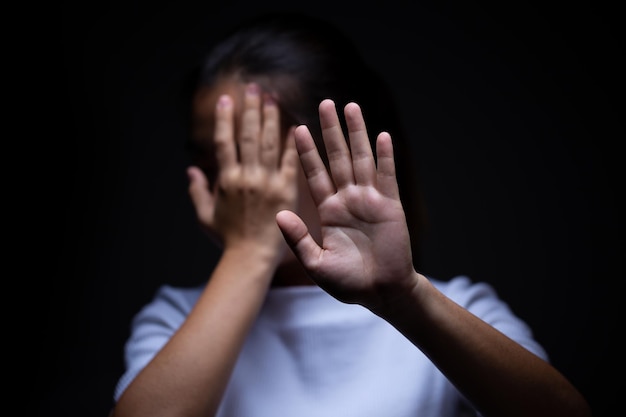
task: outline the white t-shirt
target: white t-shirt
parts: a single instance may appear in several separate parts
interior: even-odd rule
[[[218,417],[371,417],[440,417],[465,415],[461,409],[467,410],[461,395],[427,357],[392,326],[360,305],[342,303],[316,286],[276,287],[270,290],[258,317],[247,338],[234,369],[218,413]],[[118,399],[131,381],[165,344],[183,322],[204,288],[178,288],[163,285],[154,298],[132,320],[131,335],[125,346],[126,370],[115,387],[114,400]],[[515,315],[488,284],[471,282],[467,277],[460,276],[445,282],[431,279],[432,283],[448,297],[543,359],[548,359],[545,351],[534,339],[529,327]]]

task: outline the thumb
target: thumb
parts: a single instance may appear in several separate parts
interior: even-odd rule
[[[187,169],[187,174],[190,182],[188,187],[188,191],[195,209],[197,217],[202,225],[208,227],[212,224],[215,204],[215,200],[213,195],[209,190],[209,183],[202,170],[194,166],[192,166]]]
[[[276,221],[288,245],[308,272],[315,269],[317,261],[320,257],[322,249],[313,238],[309,232],[307,227],[300,217],[288,210],[281,210],[276,215]]]

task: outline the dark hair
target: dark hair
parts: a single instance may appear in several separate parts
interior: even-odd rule
[[[407,221],[412,234],[414,258],[417,262],[419,254],[418,242],[423,222],[424,214],[415,163],[411,158],[411,151],[398,116],[393,95],[385,80],[365,61],[355,43],[337,27],[327,21],[306,15],[294,13],[275,13],[257,17],[234,27],[211,50],[197,73],[195,88],[212,85],[222,76],[237,75],[244,81],[256,81],[265,89],[276,96],[284,118],[288,118],[293,124],[307,124],[320,149],[324,150],[319,124],[318,105],[325,98],[334,99],[345,131],[342,109],[347,103],[353,101],[361,106],[373,145],[379,131],[388,131],[392,136],[401,198],[407,214]]]

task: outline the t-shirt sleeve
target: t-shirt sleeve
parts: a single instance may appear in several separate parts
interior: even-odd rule
[[[506,302],[500,298],[492,286],[484,282],[472,282],[467,276],[458,276],[446,283],[444,292],[450,298],[469,311],[530,351],[548,362],[548,355],[544,348],[536,341],[529,325],[514,313]]]
[[[145,366],[149,363],[183,323],[197,298],[192,291],[180,289],[165,285],[159,288],[154,298],[135,315],[131,323],[130,336],[126,342],[124,348],[125,371],[118,381],[114,390],[114,400],[117,402],[124,391]]]

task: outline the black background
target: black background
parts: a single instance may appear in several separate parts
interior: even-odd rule
[[[51,83],[43,71],[33,82],[55,87],[54,93],[39,101],[33,112],[45,115],[50,134],[36,147],[43,169],[27,192],[35,195],[35,218],[29,251],[49,253],[50,259],[34,256],[31,268],[44,265],[36,303],[43,313],[34,336],[39,343],[33,400],[42,416],[106,416],[111,406],[114,386],[123,369],[123,347],[132,317],[161,284],[196,285],[204,280],[217,256],[196,225],[186,188],[184,139],[177,100],[179,84],[220,28],[269,8],[301,10],[338,22],[361,46],[368,59],[389,79],[401,104],[407,128],[412,132],[431,226],[424,238],[423,272],[444,280],[460,273],[493,284],[512,309],[530,324],[554,363],[589,400],[597,416],[610,415],[617,402],[622,357],[614,346],[624,326],[618,321],[624,276],[623,167],[624,113],[622,107],[624,46],[618,13],[594,2],[550,3],[516,2],[505,6],[472,2],[425,4],[387,1],[367,3],[250,1],[208,2],[144,2],[136,1],[100,3],[64,2],[54,26],[54,64],[60,75]]]

